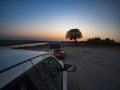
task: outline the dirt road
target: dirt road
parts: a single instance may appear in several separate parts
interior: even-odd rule
[[[96,47],[82,47],[76,46],[78,47],[72,46],[74,47],[69,47],[65,46],[64,49],[65,47],[66,56],[65,60],[63,60],[64,63],[68,63],[71,64],[76,65],[77,69],[77,71],[72,73],[68,73],[68,90],[120,90],[120,48]],[[42,51],[40,50],[46,51],[47,49],[47,47],[43,47],[45,48],[29,48],[27,49]]]
[[[73,73],[68,73],[68,90],[120,90],[120,48],[116,49],[110,48],[98,48],[80,47],[65,47],[66,55],[66,59],[62,62],[76,65],[77,69],[77,71]]]

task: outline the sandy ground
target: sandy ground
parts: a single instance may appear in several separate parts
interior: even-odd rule
[[[120,90],[120,48],[112,48],[92,47],[82,47],[76,46],[78,47],[65,47],[66,56],[65,60],[63,60],[64,63],[68,63],[71,64],[76,65],[77,69],[77,71],[75,72],[69,72],[68,75],[68,90]],[[31,50],[47,50],[47,48],[42,48],[38,49],[36,48]]]
[[[69,77],[68,84],[68,90],[120,90],[120,48],[102,48],[98,47],[100,48],[76,47],[65,47],[66,53],[66,58],[64,62],[64,63],[68,63],[76,65],[77,69],[77,71],[73,73],[69,73],[68,76]]]

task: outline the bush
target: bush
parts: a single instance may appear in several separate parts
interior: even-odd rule
[[[90,38],[87,40],[87,44],[98,45],[116,45],[116,42],[112,39],[107,38],[103,39],[100,38],[100,37],[96,37],[94,38]]]

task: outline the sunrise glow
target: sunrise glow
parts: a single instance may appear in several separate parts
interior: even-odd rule
[[[88,39],[89,38],[98,36],[99,37],[104,38],[109,37],[107,38],[113,39],[118,42],[120,42],[120,27],[119,23],[120,17],[119,18],[120,13],[119,8],[119,3],[111,0],[110,2],[105,1],[95,2],[86,1],[72,0],[74,1],[62,0],[58,1],[52,0],[50,3],[49,0],[38,1],[30,0],[29,2],[25,2],[18,0],[14,2],[10,1],[6,2],[4,1],[0,1],[1,5],[1,11],[2,15],[0,17],[1,20],[0,25],[0,37],[4,38],[6,36],[15,38],[16,37],[20,39],[21,38],[33,39],[42,40],[49,40],[64,41],[68,40],[65,37],[67,31],[74,28],[78,28],[82,33],[84,37],[80,39],[80,41],[84,41]]]

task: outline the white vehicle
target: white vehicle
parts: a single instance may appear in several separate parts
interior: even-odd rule
[[[67,90],[67,72],[72,72],[76,70],[76,67],[72,65],[67,64],[63,64],[62,61],[60,61],[52,55],[46,52],[30,51],[25,50],[9,49],[1,49],[0,52],[0,90]]]

